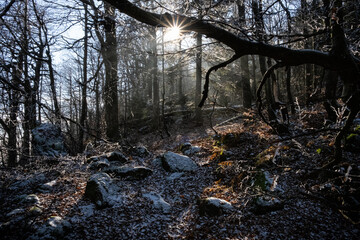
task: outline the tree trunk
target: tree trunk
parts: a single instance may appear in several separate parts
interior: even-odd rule
[[[99,88],[100,82],[100,76],[104,75],[102,74],[101,73],[99,77],[95,79],[95,117],[96,135],[97,138],[100,138],[101,128],[100,123],[101,119],[100,106],[100,86]]]
[[[287,67],[286,70],[286,85],[287,97],[287,101],[288,105],[290,105],[292,115],[293,114],[295,114],[295,108],[294,104],[293,99],[291,88],[291,67]]]
[[[241,79],[242,83],[243,99],[243,107],[247,108],[251,108],[252,102],[252,97],[250,83],[250,79],[249,60],[248,55],[246,55],[240,58]],[[246,27],[245,8],[245,4],[244,0],[237,0],[236,3],[237,3],[238,11],[239,24],[241,28],[245,28]]]
[[[8,141],[7,145],[8,149],[8,167],[15,167],[17,164],[17,118],[19,107],[20,93],[14,89],[10,89],[9,96],[10,104],[10,120],[8,124]],[[17,66],[13,66],[13,76],[12,83],[15,87],[19,87],[21,82],[21,78],[23,65],[23,56],[20,52],[18,61]]]
[[[195,120],[198,125],[202,125],[202,112],[200,107],[198,107],[198,103],[201,101],[202,81],[202,34],[198,33],[196,36],[196,44],[197,48],[196,57],[196,80],[195,99]]]
[[[156,43],[157,38],[156,29],[155,27],[150,27],[151,43],[151,68],[152,86],[153,94],[152,92],[153,102],[153,128],[157,129],[159,128],[160,112],[160,105],[159,107],[160,101],[159,89],[158,70],[157,47],[157,41]]]
[[[305,64],[305,73],[304,71],[305,77],[305,99],[307,106],[310,102],[310,96],[312,92],[312,80],[313,76],[311,64]],[[308,8],[306,0],[301,0],[301,4],[302,18],[304,22],[306,22],[306,18],[310,17],[309,16],[307,12],[308,10]],[[306,49],[310,49],[311,45],[308,39],[307,39],[305,40],[304,41],[304,48]],[[303,33],[306,37],[309,34],[308,29],[306,26],[303,26]]]
[[[85,17],[84,36],[84,46],[83,67],[83,73],[82,92],[81,113],[80,117],[79,146],[79,150],[82,151],[84,150],[84,135],[85,123],[87,115],[87,70],[88,50],[88,13],[87,4],[84,4]]]
[[[118,93],[117,89],[118,79],[117,72],[118,65],[117,50],[116,27],[115,21],[112,19],[115,18],[115,9],[106,2],[104,4],[106,13],[114,18],[109,17],[105,18],[105,39],[104,54],[103,56],[104,60],[106,77],[105,81],[104,92],[105,112],[106,132],[106,136],[111,140],[117,140],[120,135],[119,131],[118,108]]]
[[[55,124],[60,126],[61,122],[61,115],[59,106],[57,98],[57,93],[56,89],[55,80],[54,71],[52,63],[52,56],[51,56],[49,43],[47,41],[47,48],[46,52],[47,58],[47,62],[49,69],[50,84],[53,101],[54,106],[55,118]]]
[[[20,160],[20,164],[23,165],[27,162],[28,157],[31,155],[30,146],[30,134],[31,128],[30,124],[31,120],[31,108],[32,102],[31,104],[32,88],[30,82],[28,71],[28,61],[27,56],[29,47],[28,34],[28,0],[24,0],[24,17],[23,21],[24,25],[23,27],[22,42],[22,47],[24,64],[23,74],[24,72],[24,87],[25,91],[24,100],[24,117],[23,128],[22,151]]]

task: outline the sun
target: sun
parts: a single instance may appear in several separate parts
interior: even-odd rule
[[[165,32],[165,37],[164,35],[165,41],[173,41],[179,39],[181,34],[181,31],[179,26],[173,26],[169,28],[168,27],[166,31]]]

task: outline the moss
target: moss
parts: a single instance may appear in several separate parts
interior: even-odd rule
[[[266,178],[264,172],[259,172],[255,177],[254,185],[255,187],[259,187],[261,190],[265,191],[267,189],[267,185],[266,182],[267,184]]]

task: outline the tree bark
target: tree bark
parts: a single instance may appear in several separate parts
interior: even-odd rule
[[[118,66],[117,50],[116,27],[115,20],[113,19],[115,17],[115,9],[106,2],[105,3],[105,12],[113,18],[108,17],[105,18],[105,45],[103,46],[104,50],[104,56],[103,54],[106,76],[104,90],[105,113],[106,131],[106,136],[111,140],[117,140],[120,135],[119,131],[118,108],[118,93],[117,89],[118,79],[117,72]]]
[[[198,104],[201,100],[202,80],[202,34],[198,33],[196,36],[196,44],[197,48],[196,57],[196,80],[195,97],[194,102],[195,100],[195,120],[198,125],[202,125],[202,112],[200,107],[198,107],[197,102]]]
[[[305,64],[305,68],[304,72],[305,78],[305,101],[307,105],[310,103],[310,97],[312,90],[312,84],[313,74],[311,64]],[[306,23],[306,19],[310,16],[307,14],[308,8],[306,0],[301,0],[301,9],[303,22]],[[308,39],[304,40],[304,47],[305,49],[309,49],[311,46],[310,41],[311,40]],[[304,24],[303,29],[303,33],[305,36],[309,34],[308,29]]]
[[[28,30],[29,32],[28,25],[28,0],[24,0],[24,17],[23,21],[24,25],[23,27],[22,42],[22,47],[24,54],[23,53],[24,58],[24,62],[23,66],[24,66],[23,72],[24,76],[24,87],[25,91],[24,100],[24,115],[23,130],[22,147],[22,151],[20,161],[20,165],[24,165],[31,154],[30,143],[30,134],[31,128],[30,124],[31,120],[31,108],[32,102],[31,104],[32,88],[30,82],[28,70],[28,60],[27,56],[29,49]]]
[[[17,164],[17,155],[18,157],[17,150],[17,119],[19,108],[20,94],[17,89],[9,89],[10,113],[10,118],[8,124],[8,128],[6,129],[8,134],[8,141],[7,145],[8,151],[8,167],[15,167]],[[21,83],[21,79],[23,64],[23,57],[21,52],[20,52],[17,65],[13,66],[12,84],[15,88],[19,88]]]
[[[160,97],[159,92],[160,92],[159,88],[158,69],[158,65],[157,44],[156,40],[157,40],[156,28],[154,27],[150,27],[151,43],[151,73],[152,83],[153,111],[153,126],[154,130],[159,128],[160,120]]]
[[[87,71],[88,51],[88,11],[87,6],[88,5],[84,4],[85,17],[84,22],[85,20],[84,33],[84,46],[83,67],[83,72],[82,93],[81,112],[80,119],[79,140],[79,150],[82,151],[84,150],[84,135],[85,123],[87,115]]]
[[[243,99],[243,107],[246,108],[251,108],[252,102],[252,97],[250,83],[250,79],[249,60],[248,55],[246,55],[240,58],[240,63],[241,75],[240,73],[242,83]],[[245,1],[243,0],[237,0],[236,2],[238,10],[238,14],[239,22],[240,27],[244,29],[246,27],[245,8]]]
[[[47,48],[46,52],[47,58],[47,63],[49,68],[50,86],[53,100],[55,116],[55,124],[60,126],[61,124],[61,114],[60,109],[57,98],[57,94],[55,80],[54,71],[52,63],[52,56],[51,56],[49,43],[47,41]]]

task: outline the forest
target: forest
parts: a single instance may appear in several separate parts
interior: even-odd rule
[[[2,239],[312,239],[359,239],[360,232],[360,0],[146,0],[1,0],[0,5],[0,215],[0,235]]]

